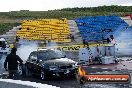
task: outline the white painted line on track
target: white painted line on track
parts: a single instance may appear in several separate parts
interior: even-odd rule
[[[58,87],[46,84],[39,83],[27,81],[16,80],[8,79],[0,79],[1,82],[5,82],[18,84],[22,85],[31,86],[37,88],[61,88],[59,87]]]
[[[98,68],[96,67],[90,67],[93,68]]]
[[[107,68],[101,68],[104,69],[109,69]]]

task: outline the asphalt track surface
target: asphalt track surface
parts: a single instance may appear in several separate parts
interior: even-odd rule
[[[87,83],[84,85],[80,85],[77,81],[75,77],[70,77],[56,78],[44,81],[42,81],[39,77],[33,76],[29,77],[21,77],[21,79],[19,80],[25,81],[29,81],[39,83],[51,85],[62,88],[132,88],[132,84],[87,84]],[[90,68],[90,67],[87,69],[89,73],[109,73],[114,72],[114,71],[110,69],[96,68]],[[3,63],[5,59],[6,55],[0,55],[0,57],[2,57],[0,61],[0,72],[1,76],[0,76],[1,78],[5,78],[6,77],[8,73],[4,70],[3,65]],[[132,71],[130,71],[129,72],[132,76]]]

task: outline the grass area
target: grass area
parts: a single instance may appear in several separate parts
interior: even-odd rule
[[[18,19],[16,20],[20,19],[18,20],[29,19],[33,19],[48,18],[62,18],[73,19],[84,16],[90,16],[105,15],[114,15],[123,16],[127,14],[132,14],[132,6],[117,6],[111,5],[113,6],[107,6],[91,7],[87,7],[77,8],[79,7],[73,8],[67,8],[55,10],[43,11],[34,11],[24,10],[16,11],[4,12],[0,12],[0,18],[14,19],[14,20]]]
[[[20,24],[18,23],[0,23],[0,35],[6,32],[11,29],[15,26],[18,26]]]

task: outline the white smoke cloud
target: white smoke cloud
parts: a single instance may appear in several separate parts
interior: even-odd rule
[[[132,53],[132,46],[131,48],[132,41],[131,36],[132,38],[132,34],[130,30],[131,30],[129,27],[128,29],[124,29],[127,31],[117,32],[119,33],[117,37],[116,38],[117,46],[116,44],[117,51],[115,52],[119,55],[130,55],[131,57]]]
[[[36,51],[38,48],[37,43],[32,41],[23,41],[23,43],[21,42],[22,45],[17,49],[17,56],[18,54],[20,58],[25,61],[26,60],[27,60],[31,52]]]
[[[25,61],[26,60],[27,60],[31,52],[36,51],[37,51],[37,50],[39,46],[38,42],[39,44],[39,41],[32,41],[24,40],[20,40],[19,42],[20,46],[17,50],[17,55],[19,55],[21,59]],[[49,42],[51,43],[47,43],[46,47],[48,50],[49,46],[51,48],[53,46],[57,46],[57,43]],[[42,46],[43,47],[44,47],[43,43]]]
[[[5,60],[6,56],[1,53],[0,54],[0,70],[4,68],[4,65],[3,64]]]

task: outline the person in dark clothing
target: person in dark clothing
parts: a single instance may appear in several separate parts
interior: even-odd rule
[[[46,48],[47,45],[47,41],[45,36],[44,38],[44,45]]]
[[[84,47],[87,46],[87,40],[85,39],[83,39],[83,43]]]
[[[110,43],[111,42],[109,38],[107,38],[107,43]]]
[[[16,37],[16,42],[19,42],[19,38],[20,39],[17,35]]]
[[[111,34],[110,37],[113,41],[114,37],[113,34],[112,36]]]
[[[75,36],[71,34],[70,37],[72,42],[76,42],[74,37]]]
[[[86,41],[87,40],[83,39],[83,44],[85,48],[86,42]]]
[[[86,43],[87,47],[89,47],[89,43],[87,39]]]
[[[89,44],[87,40],[85,39],[83,39],[83,44],[85,48],[85,46],[89,47]]]
[[[7,56],[4,63],[4,67],[7,71],[7,64],[8,62],[8,66],[9,78],[11,79],[16,78],[14,79],[19,79],[18,65],[18,61],[19,61],[21,65],[23,62],[23,60],[17,55],[16,54],[17,49],[14,47],[13,49],[12,47],[11,53],[8,55]],[[13,76],[14,76],[14,77],[13,78]]]
[[[48,46],[51,46],[51,41],[52,40],[48,39]]]

